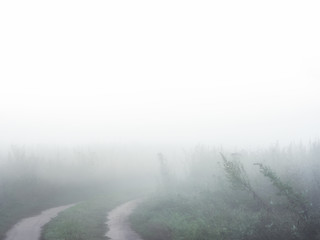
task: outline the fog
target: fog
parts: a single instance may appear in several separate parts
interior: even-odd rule
[[[292,142],[308,142],[318,138],[320,133],[319,92],[320,35],[318,30],[320,21],[318,1],[280,1],[257,2],[253,1],[199,1],[162,1],[158,2],[142,1],[128,2],[98,1],[93,3],[84,1],[56,1],[52,2],[34,1],[2,1],[0,8],[1,50],[0,93],[0,120],[1,146],[8,146],[13,144],[34,146],[38,144],[72,146],[92,144],[129,144],[174,145],[180,148],[199,144],[238,147],[261,147],[278,142],[284,146]]]
[[[201,1],[84,1],[80,0],[32,1],[0,1],[0,240],[17,221],[52,207],[84,201],[70,224],[79,230],[55,228],[65,220],[54,220],[44,227],[42,239],[96,239],[102,235],[106,211],[118,203],[143,196],[146,201],[130,220],[145,240],[180,239],[273,239],[320,240],[320,180],[319,176],[320,136],[320,3],[316,1],[273,0],[265,1],[243,0]],[[51,229],[68,236],[52,238]]]

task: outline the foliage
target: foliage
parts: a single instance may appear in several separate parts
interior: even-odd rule
[[[255,163],[255,165],[258,165],[262,174],[269,179],[274,186],[279,190],[278,195],[282,195],[286,197],[290,205],[289,206],[297,215],[300,219],[301,220],[305,221],[309,218],[308,207],[308,202],[302,194],[295,191],[293,189],[289,184],[283,182],[275,173],[271,168],[260,163]]]
[[[112,200],[109,195],[108,197],[101,197],[88,201],[80,203],[73,207],[61,213],[54,219],[44,227],[41,239],[44,240],[55,240],[59,239],[70,240],[88,240],[86,239],[99,240],[106,239],[105,234],[107,229],[105,223],[107,210],[108,211],[119,203],[121,199],[113,198]]]
[[[227,159],[221,152],[221,157],[222,155],[224,169],[228,180],[231,184],[232,188],[235,190],[239,190],[246,191],[253,196],[254,199],[263,207],[269,210],[271,210],[270,209],[258,195],[254,190],[251,185],[247,174],[243,166],[240,161],[233,161],[227,160]]]
[[[218,168],[212,170],[212,180],[202,177],[201,174],[207,174],[208,168],[196,166],[196,162],[191,163],[198,171],[189,171],[193,174],[179,185],[174,192],[166,195],[161,194],[153,196],[143,203],[131,217],[131,221],[134,228],[146,240],[158,240],[162,239],[173,240],[207,240],[211,239],[222,240],[320,240],[320,206],[314,196],[320,196],[320,190],[318,186],[319,175],[313,174],[319,164],[320,152],[320,145],[314,146],[309,152],[300,147],[296,148],[280,149],[278,145],[270,149],[249,154],[242,159],[247,165],[234,158],[229,159],[222,154],[222,161],[221,168],[226,176],[223,180],[214,176],[222,176]],[[273,168],[267,167],[259,162],[260,174],[253,165],[257,160],[268,159],[269,163]],[[198,164],[203,164],[204,162],[200,157]],[[274,173],[273,167],[281,174]],[[202,172],[198,169],[206,169]],[[216,187],[217,183],[221,187]],[[226,187],[228,184],[231,188]]]
[[[35,152],[30,150],[26,151],[25,147],[19,147],[13,146],[7,154],[0,153],[0,239],[4,238],[7,231],[21,219],[35,215],[46,209],[81,201],[85,201],[92,198],[97,195],[122,191],[126,194],[133,189],[136,193],[145,190],[150,181],[145,184],[141,184],[140,171],[133,167],[123,170],[122,172],[118,171],[116,166],[112,166],[109,159],[113,159],[113,163],[121,165],[127,155],[122,155],[121,161],[115,161],[115,156],[106,150],[97,151],[94,153],[85,150],[77,151],[66,149],[40,149]],[[74,226],[70,223],[70,229]]]
[[[311,212],[310,209],[312,205],[308,201],[302,194],[295,191],[288,183],[284,183],[276,174],[271,168],[260,163],[255,163],[255,165],[258,165],[262,174],[270,180],[273,185],[279,190],[278,195],[285,196],[288,201],[289,205],[285,205],[286,209],[290,210],[294,215],[298,219],[296,225],[293,225],[295,230],[299,233],[301,237],[304,236],[308,239],[318,239],[320,232],[320,216],[318,210]]]
[[[232,188],[236,190],[245,190],[251,193],[252,189],[252,188],[246,172],[243,166],[240,161],[229,161],[221,152],[221,154],[223,161],[223,166],[228,180],[231,184]]]
[[[60,239],[69,240],[100,240],[107,239],[105,235],[107,231],[106,219],[108,211],[126,201],[140,197],[140,191],[134,190],[119,189],[110,190],[108,194],[95,196],[86,201],[81,202],[70,208],[62,212],[54,219],[44,226],[41,237],[41,240],[56,240]]]

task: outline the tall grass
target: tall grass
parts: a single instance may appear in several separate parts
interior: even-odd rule
[[[197,148],[190,159],[190,169],[186,177],[183,181],[176,184],[175,192],[157,194],[139,208],[133,215],[131,219],[134,228],[147,240],[154,240],[167,239],[171,240],[186,239],[190,240],[213,239],[278,240],[282,239],[311,240],[320,239],[320,213],[319,198],[320,194],[319,179],[320,143],[316,142],[308,146],[292,145],[283,149],[276,145],[268,149],[251,152],[243,151],[234,153],[225,151],[221,156],[220,151]]]

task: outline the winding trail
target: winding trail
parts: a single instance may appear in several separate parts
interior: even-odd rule
[[[130,228],[129,217],[132,212],[141,201],[141,199],[137,199],[139,200],[133,200],[119,206],[109,212],[108,217],[108,221],[105,223],[107,224],[109,229],[105,236],[106,236],[112,240],[142,240],[140,236]]]
[[[48,209],[35,216],[23,219],[16,224],[7,232],[5,240],[39,240],[41,232],[41,228],[53,218],[57,216],[59,212],[60,212],[76,204],[69,204],[71,205],[67,205]]]

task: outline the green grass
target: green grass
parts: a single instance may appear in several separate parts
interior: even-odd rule
[[[73,207],[72,207],[61,213],[44,227],[42,233],[41,240],[97,240],[108,239],[104,236],[107,230],[107,225],[105,224],[108,211],[125,201],[132,199],[134,195],[116,194],[112,194],[104,196],[98,197],[94,199],[88,201],[82,202]]]
[[[131,217],[131,222],[134,230],[138,232],[144,239],[151,240],[159,240],[163,239],[170,240],[194,240],[217,239],[233,239],[235,232],[240,233],[241,231],[250,234],[254,225],[258,222],[259,215],[251,211],[246,211],[246,209],[239,209],[236,211],[227,211],[228,206],[221,201],[209,201],[188,196],[173,195],[169,197],[164,196],[151,198],[144,203],[135,211]]]
[[[301,164],[297,165],[297,160],[290,162],[286,160],[292,155],[281,151],[281,157],[271,154],[277,161],[276,167],[272,168],[255,160],[267,156],[264,152],[260,157],[244,158],[245,166],[237,157],[232,155],[227,158],[223,155],[219,157],[213,156],[213,160],[219,161],[215,168],[209,165],[205,168],[211,169],[208,175],[206,171],[198,172],[190,171],[190,175],[183,180],[177,181],[168,188],[162,187],[158,194],[148,199],[138,207],[130,218],[133,228],[146,240],[241,240],[320,240],[320,206],[319,202],[320,188],[318,170],[320,151],[302,154]],[[277,167],[281,162],[286,163],[283,168]],[[201,158],[197,164],[201,165],[204,163]],[[197,162],[192,162],[194,167]],[[163,174],[163,178],[168,177]],[[313,172],[318,174],[309,174]]]
[[[231,206],[227,199],[223,199],[218,194],[212,194],[212,199],[205,198],[201,196],[196,197],[191,195],[182,197],[178,195],[155,197],[148,200],[138,207],[131,217],[131,222],[134,230],[138,232],[145,240],[207,240],[211,239],[222,240],[256,240],[261,239],[265,240],[270,239],[309,239],[296,237],[297,232],[292,227],[295,222],[290,219],[291,215],[284,211],[277,214],[270,215],[265,209],[254,210],[246,205],[255,204],[253,200],[249,198],[235,207]]]
[[[75,191],[71,191],[70,189],[63,189],[57,190],[50,185],[43,182],[34,182],[19,181],[11,183],[5,191],[2,191],[0,197],[0,239],[4,238],[7,231],[15,224],[20,220],[24,218],[39,214],[43,210],[61,205],[69,204],[80,200],[82,196],[77,196]]]

